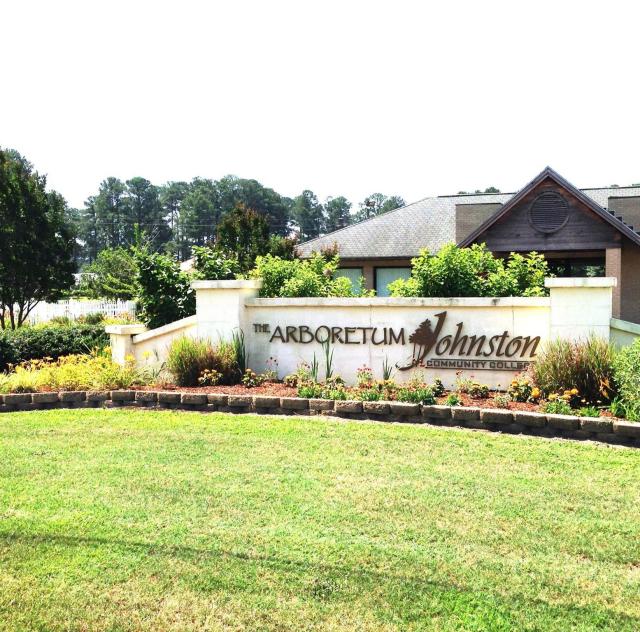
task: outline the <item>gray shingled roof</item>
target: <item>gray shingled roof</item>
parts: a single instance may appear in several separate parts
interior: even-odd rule
[[[358,258],[372,258],[415,257],[423,248],[427,248],[434,253],[447,243],[455,242],[455,208],[457,204],[505,203],[516,193],[501,193],[497,194],[458,195],[427,198],[301,244],[299,249],[303,257],[337,243],[341,259]],[[603,208],[607,209],[609,197],[640,196],[640,187],[623,187],[619,188],[596,188],[582,189],[583,193],[592,199]]]

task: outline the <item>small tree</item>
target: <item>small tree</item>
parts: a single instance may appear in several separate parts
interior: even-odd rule
[[[266,218],[262,215],[248,208],[242,204],[238,204],[234,209],[223,218],[218,226],[216,244],[217,249],[234,253],[238,260],[242,271],[247,271],[253,267],[257,256],[266,254],[269,250],[269,227]]]
[[[81,283],[80,290],[91,297],[100,298],[112,298],[126,300],[134,298],[136,291],[135,278],[137,271],[136,262],[131,249],[119,248],[108,248],[101,251],[94,262],[84,269],[86,276]]]
[[[46,192],[46,178],[34,171],[32,165],[15,151],[0,151],[0,326],[15,328],[23,325],[32,310],[42,300],[57,300],[73,283],[73,274],[77,268],[74,259],[75,238],[72,229],[66,219],[66,202],[57,192]]]

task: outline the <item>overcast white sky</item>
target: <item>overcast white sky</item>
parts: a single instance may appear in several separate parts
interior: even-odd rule
[[[321,197],[344,194],[355,204],[373,191],[401,195],[408,201],[494,185],[507,192],[521,187],[548,163],[579,187],[640,182],[640,41],[640,2],[537,2],[271,1],[55,1],[0,0],[0,38],[3,62],[0,77],[0,146],[15,148],[27,156],[72,205],[80,206],[106,176],[143,176],[158,184],[197,176],[217,178],[229,173],[254,178],[290,197],[309,187]]]

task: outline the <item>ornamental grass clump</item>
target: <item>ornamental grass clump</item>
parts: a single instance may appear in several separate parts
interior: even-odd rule
[[[214,370],[219,374],[218,383],[227,385],[238,383],[242,375],[239,369],[235,348],[232,343],[221,341],[216,347],[210,341],[185,337],[181,337],[174,341],[169,348],[167,363],[167,368],[174,377],[178,386],[194,387],[199,385],[199,379],[204,376],[206,371]]]
[[[575,342],[559,339],[547,343],[531,366],[531,374],[535,383],[545,394],[562,393],[576,389],[580,396],[582,403],[589,404],[609,403],[615,394],[613,374],[614,358],[614,350],[607,340],[591,335],[588,339]]]

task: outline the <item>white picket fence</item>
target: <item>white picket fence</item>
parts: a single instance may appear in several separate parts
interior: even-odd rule
[[[31,324],[46,322],[56,317],[66,317],[74,320],[82,316],[97,313],[101,313],[108,317],[116,317],[121,316],[125,313],[135,317],[135,301],[109,300],[73,300],[59,301],[55,303],[39,303],[32,311],[29,315],[28,320]]]

